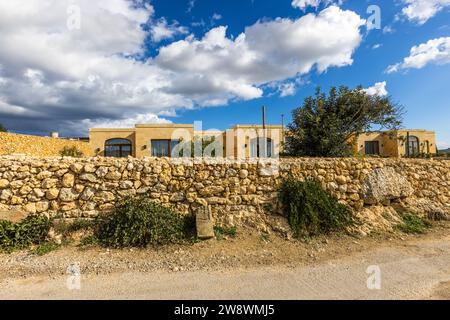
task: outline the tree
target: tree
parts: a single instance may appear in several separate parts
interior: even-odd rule
[[[288,130],[286,147],[288,154],[296,156],[339,157],[349,156],[353,154],[353,144],[358,134],[368,131],[375,125],[379,129],[393,130],[400,128],[402,121],[403,107],[393,102],[389,96],[383,97],[375,95],[371,96],[364,92],[361,86],[351,89],[342,85],[339,89],[332,87],[328,96],[318,87],[314,96],[307,97],[304,101],[303,106],[292,111],[293,121],[288,126]]]
[[[0,122],[0,132],[7,132],[7,130]]]

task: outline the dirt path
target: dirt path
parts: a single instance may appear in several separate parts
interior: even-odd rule
[[[356,241],[349,239],[331,239],[322,247],[317,248],[317,243],[307,245],[275,240],[267,245],[255,250],[256,254],[247,261],[234,246],[247,250],[242,241],[201,244],[198,253],[195,245],[189,252],[189,256],[203,263],[210,263],[203,268],[199,265],[179,264],[155,268],[160,262],[152,251],[108,253],[106,260],[96,260],[103,252],[93,251],[83,252],[62,250],[45,257],[13,256],[0,256],[0,270],[4,277],[0,282],[0,299],[211,299],[419,299],[423,298],[450,299],[450,237],[447,227],[428,236],[385,240],[369,238]],[[69,276],[57,272],[59,263],[68,263],[78,258],[85,266],[82,270],[79,290],[69,290],[66,283]],[[378,266],[381,272],[381,290],[368,290],[366,281],[370,275],[366,273],[368,266]],[[26,276],[10,274],[1,270],[13,266],[30,271],[37,267],[32,263],[37,263],[38,270]],[[211,265],[211,257],[215,260],[231,259],[226,252],[230,245],[234,251],[235,260],[226,261],[221,264]],[[114,264],[116,268],[91,268],[100,261],[107,261]],[[125,257],[128,264],[134,263],[132,268],[122,268],[118,262]],[[142,264],[150,258],[155,259],[148,269],[142,269]],[[292,260],[281,261],[279,256],[289,251]],[[202,260],[199,254],[209,250],[208,259]],[[173,253],[168,252],[159,257],[168,260]],[[179,256],[184,257],[179,248],[172,248]],[[315,248],[316,256],[311,258],[311,247]],[[268,256],[260,257],[261,252],[269,252]],[[215,249],[223,255],[217,257]],[[283,242],[285,248],[279,247]]]

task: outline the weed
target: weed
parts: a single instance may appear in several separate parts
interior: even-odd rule
[[[63,156],[74,157],[78,158],[83,156],[83,152],[75,146],[69,147],[70,146],[66,146],[60,151],[60,155]]]
[[[215,226],[214,229],[214,233],[217,239],[219,240],[223,239],[224,236],[236,237],[237,233],[237,228],[233,226],[233,227],[226,228],[228,227]]]
[[[144,247],[148,245],[159,245],[173,243],[179,243],[186,240],[189,236],[188,227],[189,221],[171,209],[153,201],[147,197],[141,196],[136,197],[128,197],[119,202],[112,213],[98,220],[94,233],[99,243],[105,246],[116,247]]]
[[[0,251],[7,252],[11,252],[28,248],[33,245],[38,245],[46,241],[51,225],[51,220],[44,216],[31,215],[18,223],[14,223],[4,220],[0,220]]]
[[[405,233],[414,234],[425,234],[427,229],[431,228],[432,225],[430,221],[426,219],[418,217],[418,216],[410,214],[405,214],[403,217],[403,223],[396,226],[399,230]]]
[[[47,254],[60,248],[63,245],[53,242],[49,241],[40,244],[31,250],[31,253],[36,255],[41,256]]]
[[[354,223],[350,209],[340,203],[321,187],[319,183],[312,181],[298,181],[291,178],[284,181],[280,187],[279,197],[289,221],[290,225],[294,232],[295,236],[299,238],[313,236],[326,233],[345,230],[346,227]]]

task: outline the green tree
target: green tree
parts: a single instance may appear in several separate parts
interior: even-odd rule
[[[0,132],[7,132],[7,130],[0,122]]]
[[[288,132],[286,140],[286,148],[289,155],[296,156],[337,157],[349,156],[353,154],[354,137],[359,134],[370,130],[375,126],[379,129],[386,129],[391,130],[400,128],[402,121],[403,107],[393,102],[390,96],[381,97],[376,95],[372,96],[365,93],[361,86],[351,89],[342,85],[339,89],[332,87],[328,95],[318,87],[314,96],[307,97],[304,101],[303,106],[292,111],[293,122],[288,125]]]

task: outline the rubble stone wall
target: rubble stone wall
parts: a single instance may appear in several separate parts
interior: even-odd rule
[[[172,161],[163,158],[119,159],[97,157],[80,159],[56,157],[39,158],[0,156],[0,211],[11,210],[54,215],[61,214],[66,217],[91,217],[113,208],[117,200],[128,195],[143,194],[162,203],[171,205],[184,214],[193,213],[201,206],[210,205],[213,216],[217,222],[236,225],[242,223],[256,224],[265,217],[278,215],[277,189],[282,178],[290,175],[302,180],[313,177],[342,202],[359,212],[368,206],[381,205],[389,206],[390,202],[413,199],[428,207],[448,213],[450,209],[450,160],[367,159],[331,159],[313,158],[283,159],[278,162],[240,163],[220,163],[214,160],[199,163]]]
[[[5,155],[24,154],[30,156],[37,156],[41,157],[52,156],[59,156],[61,151],[65,146],[70,147],[76,146],[85,156],[91,155],[91,150],[88,142],[69,140],[58,138],[35,136],[0,132],[0,155]]]

